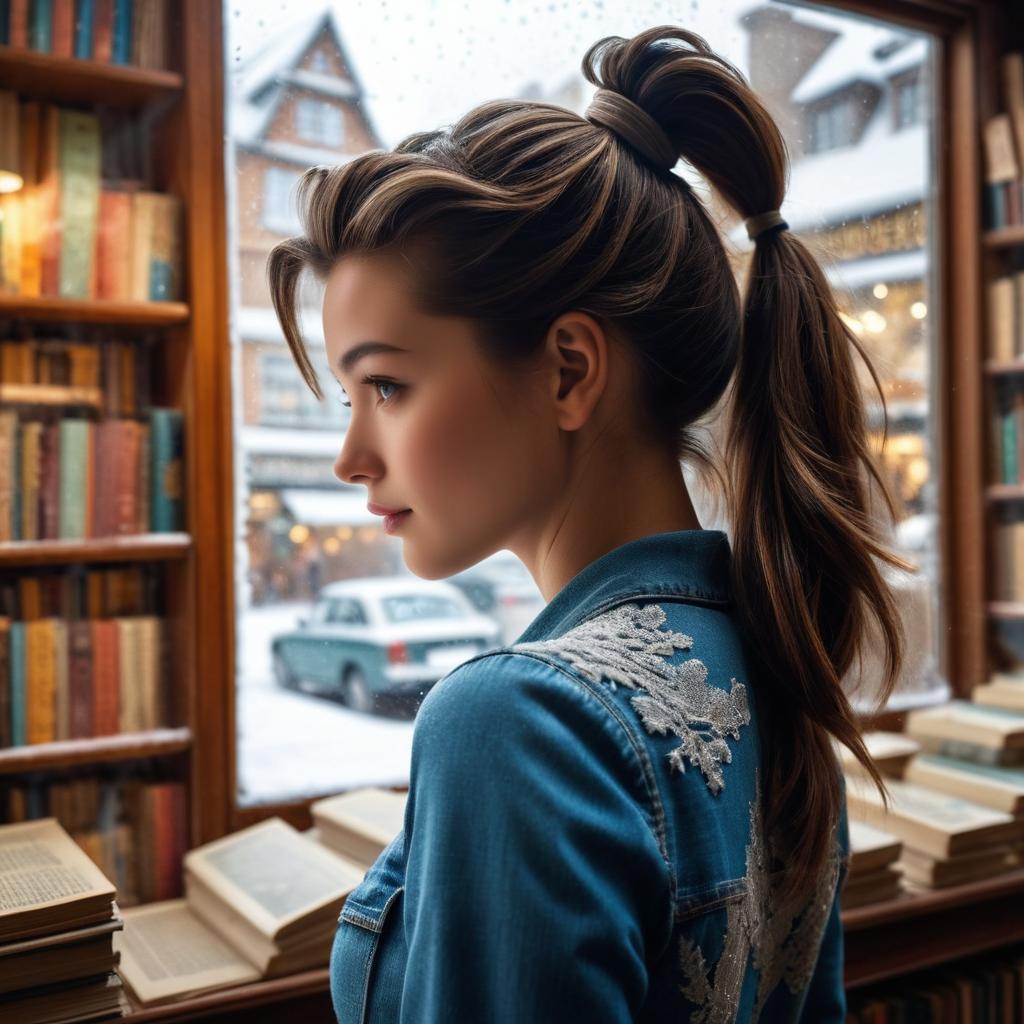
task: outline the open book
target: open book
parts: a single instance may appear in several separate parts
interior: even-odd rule
[[[118,963],[115,933],[124,926],[115,901],[115,887],[53,817],[0,826],[0,1020],[28,1023],[57,1020],[81,1020],[119,1016],[126,1005],[115,970]]]
[[[303,835],[279,818],[273,818],[190,851],[184,858],[185,898],[124,909],[125,929],[115,940],[121,953],[120,974],[142,1002],[158,1001],[327,964],[338,917],[347,895],[364,879],[366,867],[333,852]]]
[[[372,865],[387,846],[403,828],[407,796],[407,792],[396,792],[377,787],[364,787],[359,789],[314,802],[310,808],[320,842],[337,853],[356,862]]]

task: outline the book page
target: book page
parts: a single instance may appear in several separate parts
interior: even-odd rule
[[[115,887],[53,817],[0,827],[0,931],[6,934],[5,923],[13,924],[17,918],[33,908],[52,907],[97,897],[115,897]]]
[[[403,829],[407,794],[394,792],[374,787],[367,787],[357,791],[323,799],[312,804],[310,809],[314,819],[321,817],[332,823],[387,844]]]
[[[146,1002],[257,980],[260,973],[233,948],[192,913],[184,898],[123,909],[124,930],[114,934],[114,946],[121,954],[119,972],[141,1001]]]
[[[191,851],[185,857],[185,866],[210,889],[246,917],[268,938],[273,940],[282,928],[346,895],[363,880],[365,869],[310,840],[279,818],[272,818]]]

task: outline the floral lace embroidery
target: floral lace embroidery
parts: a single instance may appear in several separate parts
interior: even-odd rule
[[[721,763],[731,763],[732,754],[724,737],[739,738],[739,728],[751,720],[744,686],[733,677],[729,692],[709,683],[706,665],[696,657],[673,665],[666,660],[677,650],[691,650],[694,640],[687,634],[661,630],[667,615],[657,603],[640,606],[634,603],[614,607],[553,639],[514,645],[514,651],[553,654],[567,661],[594,683],[607,678],[614,690],[617,683],[646,692],[630,699],[649,732],[663,735],[672,732],[681,742],[667,755],[671,766],[683,773],[685,760],[702,771],[711,793],[718,794],[724,787]]]
[[[728,907],[723,950],[711,976],[702,950],[688,936],[680,939],[679,963],[683,979],[678,988],[697,1008],[691,1019],[697,1024],[731,1024],[736,1021],[749,954],[759,975],[751,1021],[758,1021],[768,997],[782,980],[795,995],[805,990],[810,982],[833,901],[841,867],[841,851],[833,833],[833,854],[809,895],[798,905],[781,906],[777,895],[779,880],[770,876],[767,850],[761,826],[760,787],[757,799],[750,804],[750,841],[746,849],[746,894]]]

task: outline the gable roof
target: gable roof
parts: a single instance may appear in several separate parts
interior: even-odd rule
[[[377,137],[362,102],[363,89],[350,56],[345,46],[332,8],[328,6],[306,16],[273,37],[265,46],[250,57],[232,73],[231,133],[236,143],[251,146],[261,143],[283,97],[290,88],[300,88],[351,101],[365,121],[372,136]],[[325,29],[339,52],[348,77],[316,73],[296,65]]]

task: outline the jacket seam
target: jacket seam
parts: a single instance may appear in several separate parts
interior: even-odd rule
[[[505,649],[500,651],[488,652],[478,657],[492,657],[499,654],[511,654],[536,661],[549,667],[579,686],[596,699],[617,723],[625,736],[638,762],[647,792],[648,808],[654,820],[654,826],[648,825],[668,872],[671,903],[675,905],[677,885],[674,867],[668,853],[666,833],[666,817],[656,783],[655,775],[646,749],[616,705],[597,690],[592,683],[560,663],[533,652],[525,652]]]
[[[573,622],[569,628],[575,628],[616,606],[638,600],[674,601],[678,603],[689,603],[718,608],[728,607],[730,603],[729,599],[687,594],[681,594],[677,592],[661,593],[645,591],[626,594],[621,594],[615,597],[607,599],[588,611],[583,617]]]

